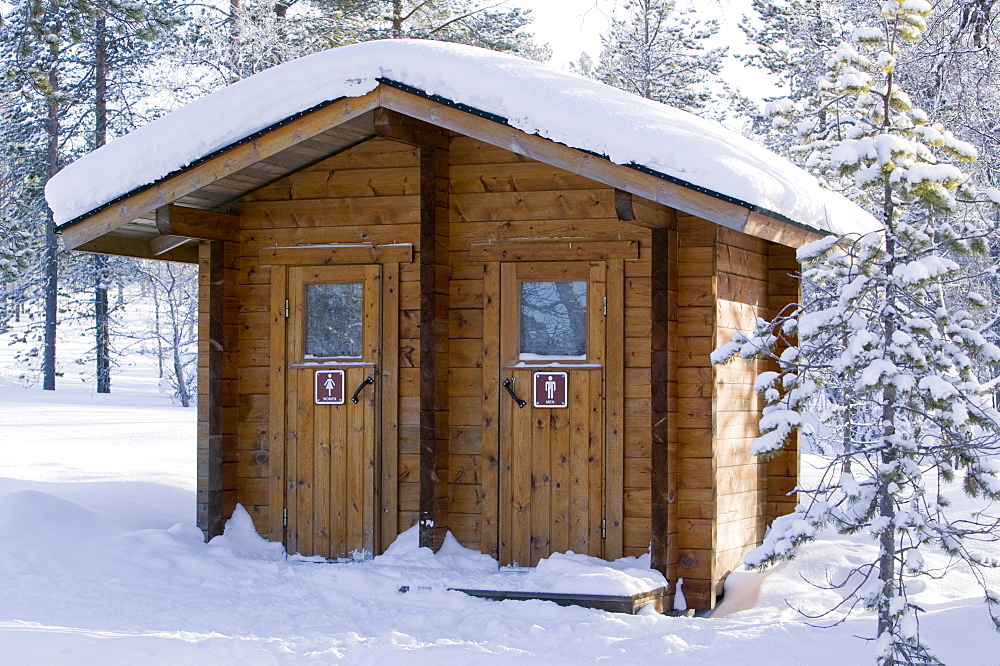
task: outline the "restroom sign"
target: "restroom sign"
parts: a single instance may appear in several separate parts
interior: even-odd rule
[[[534,408],[566,408],[568,404],[568,377],[566,372],[534,372]]]
[[[345,403],[344,380],[344,370],[318,370],[315,374],[315,404],[320,405],[326,404],[337,405],[341,405]]]

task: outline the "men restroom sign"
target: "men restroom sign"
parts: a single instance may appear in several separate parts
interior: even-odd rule
[[[568,377],[566,372],[534,372],[534,398],[533,403],[535,408],[566,408],[568,404]]]
[[[315,404],[320,405],[324,404],[341,405],[345,403],[344,380],[344,370],[318,370],[315,374]]]

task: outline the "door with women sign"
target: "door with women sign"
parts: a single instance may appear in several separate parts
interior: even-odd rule
[[[509,262],[500,264],[500,287],[499,502],[499,556],[502,563],[532,566],[552,553],[569,551],[598,556],[603,554],[602,542],[604,453],[605,261],[551,261],[547,262]]]
[[[290,266],[286,269],[284,430],[286,550],[333,559],[377,551],[380,513],[377,506],[380,460],[378,420],[383,379],[379,371],[381,337],[380,264],[332,266]]]

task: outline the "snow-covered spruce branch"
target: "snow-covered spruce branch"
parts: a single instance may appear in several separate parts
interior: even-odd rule
[[[883,0],[881,25],[853,29],[850,40],[834,48],[814,94],[773,104],[774,127],[794,130],[805,165],[825,182],[868,207],[883,221],[883,231],[862,236],[822,239],[799,249],[803,286],[799,307],[770,321],[759,320],[751,332],[737,336],[713,355],[714,363],[738,357],[768,359],[773,369],[760,375],[756,387],[765,400],[759,431],[751,451],[764,457],[777,453],[795,432],[826,457],[819,484],[798,490],[800,501],[793,514],[775,520],[762,545],[744,559],[749,566],[760,567],[794,556],[796,549],[828,528],[844,534],[864,534],[879,547],[871,560],[853,571],[865,574],[863,584],[842,580],[843,599],[831,612],[851,612],[862,605],[877,615],[876,656],[880,664],[937,662],[920,637],[915,580],[924,575],[944,575],[927,569],[924,551],[937,550],[950,558],[945,570],[959,565],[976,570],[992,615],[996,598],[976,568],[988,565],[966,544],[1000,538],[998,520],[984,512],[956,516],[946,495],[957,491],[990,503],[1000,499],[1000,466],[995,461],[1000,443],[1000,416],[993,406],[993,387],[980,377],[994,377],[1000,369],[1000,349],[983,334],[975,313],[988,307],[989,299],[960,288],[969,278],[962,266],[965,257],[986,256],[993,215],[984,210],[957,216],[962,201],[996,202],[992,190],[978,190],[959,165],[975,159],[978,152],[916,106],[895,80],[896,65],[923,33],[932,7],[922,0]]]

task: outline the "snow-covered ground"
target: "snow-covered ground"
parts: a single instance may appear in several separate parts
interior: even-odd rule
[[[489,602],[444,589],[448,569],[484,572],[491,564],[454,544],[442,557],[418,550],[405,536],[388,556],[368,563],[331,565],[284,560],[278,545],[266,543],[248,531],[248,520],[234,520],[227,536],[206,545],[194,525],[195,410],[178,408],[157,391],[154,366],[142,357],[116,375],[113,394],[97,396],[80,378],[63,378],[55,394],[22,386],[5,340],[0,339],[0,664],[236,664],[319,663],[382,664],[550,663],[871,664],[872,646],[856,637],[874,633],[873,617],[863,613],[831,629],[814,628],[796,609],[818,614],[838,598],[834,592],[816,590],[807,580],[820,582],[868,556],[871,547],[856,539],[829,536],[805,548],[799,558],[766,574],[736,573],[724,602],[713,618],[664,617],[652,613],[628,616],[540,602]],[[921,629],[939,657],[951,664],[995,663],[1000,642],[983,608],[981,592],[969,575],[957,571],[942,581],[931,581],[916,599],[926,610]]]

